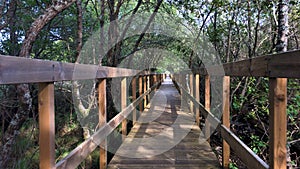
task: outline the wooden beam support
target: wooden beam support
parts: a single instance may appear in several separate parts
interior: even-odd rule
[[[228,128],[223,125],[222,124],[220,128],[221,130],[222,138],[224,138],[231,146],[231,147],[236,154],[244,163],[247,167],[247,168],[256,169],[267,169],[270,167],[257,155],[243,142],[232,132],[231,132],[229,128]]]
[[[269,119],[270,127],[269,125],[270,140],[269,144],[270,152],[270,168],[275,169],[286,169],[287,167],[286,163],[287,153],[286,145],[287,135],[287,116],[286,112],[287,102],[287,78],[270,78],[269,81]]]
[[[113,132],[115,128],[119,126],[123,121],[125,119],[130,115],[133,110],[139,103],[143,101],[144,96],[149,94],[154,89],[152,88],[147,91],[140,96],[133,102],[118,114],[105,125],[98,130],[89,138],[83,142],[69,153],[67,156],[57,163],[55,167],[58,169],[72,168],[72,169],[77,167],[81,162],[85,160],[88,155],[97,148],[100,143],[105,140],[108,135]]]
[[[226,127],[230,129],[230,77],[228,76],[224,76],[223,81],[223,105],[222,103],[223,109],[222,124]],[[228,143],[223,139],[223,156],[222,160],[223,168],[228,169],[229,167],[230,151],[230,147]]]
[[[107,123],[106,103],[106,79],[99,79],[98,88],[98,102],[99,110],[98,108],[99,118],[99,128],[100,128],[106,125]],[[105,169],[107,165],[107,142],[105,138],[104,140],[100,145],[100,159],[99,166],[100,164],[100,169]]]
[[[211,75],[221,75],[230,76],[239,76],[262,77],[266,77],[289,78],[300,78],[300,50],[296,50],[294,51],[284,52],[276,54],[267,55],[239,61],[228,63],[207,68],[208,73]]]
[[[205,77],[205,107],[209,112],[210,110],[210,98],[211,100],[210,95],[210,77],[211,76],[207,75]]]
[[[200,102],[200,76],[201,75],[197,74],[195,76],[195,99]],[[200,124],[200,111],[197,105],[195,110],[196,114],[195,112],[196,123],[198,127]]]
[[[148,87],[147,82],[148,77],[147,79],[148,76],[145,76],[143,77],[144,81],[143,79],[144,83],[144,86],[143,84],[144,89],[143,93],[145,93],[147,90],[147,85]],[[144,99],[144,110],[146,108],[147,104],[147,98],[150,96],[145,96]]]
[[[40,158],[40,168],[43,169],[54,169],[55,167],[55,119],[54,98],[54,84],[52,83],[39,83],[38,101],[39,109],[39,136]]]
[[[209,113],[210,111],[210,98],[211,100],[210,93],[210,77],[209,75],[205,75],[205,108]],[[205,136],[207,137],[207,141],[210,142],[210,129],[211,123],[210,125],[209,120],[206,119],[205,122]]]
[[[66,63],[42,60],[0,55],[0,84],[34,83],[77,80],[101,78],[125,77],[137,75],[140,71],[136,70],[103,66],[82,64]],[[207,68],[207,72],[211,75],[219,75],[234,76],[252,76],[286,78],[300,78],[300,50],[292,51],[269,55],[262,56],[245,60],[215,66]],[[201,69],[202,70],[196,71],[201,74],[206,75],[206,71]]]
[[[136,99],[136,77],[133,77],[132,80],[132,101],[135,101]],[[133,125],[136,123],[137,117],[137,112],[135,108],[133,111],[132,117]]]
[[[147,76],[147,89],[149,89],[152,85],[153,87],[154,81],[154,75],[153,74],[149,74],[151,75]],[[151,93],[151,94],[147,96],[147,104],[145,105],[148,105],[153,97],[153,94],[155,93]],[[155,92],[155,89],[154,90]]]
[[[194,80],[193,74],[189,74],[188,78],[189,76],[189,85],[190,91],[189,92],[191,93],[189,93],[193,98],[194,94],[194,87],[193,78]],[[190,111],[194,114],[193,110],[194,106],[193,102],[194,101],[190,100]]]
[[[35,59],[31,59],[19,57],[6,56],[0,55],[0,84],[32,83],[48,82],[63,81],[78,80],[108,78],[133,76],[142,72],[138,70],[102,66],[96,65],[80,64],[51,61]]]
[[[123,78],[121,82],[121,110],[123,111],[127,106],[127,92],[126,87],[127,89],[126,85],[127,85],[126,83],[127,79],[125,78]],[[122,140],[124,141],[127,135],[127,119],[125,118],[122,122]]]
[[[143,93],[143,77],[141,76],[139,76],[139,98]],[[143,104],[141,101],[139,104],[139,111],[142,112],[143,110]]]
[[[155,75],[157,74],[153,75],[153,84],[152,85],[156,84],[157,82],[157,75]],[[157,91],[157,87],[156,86],[155,91]]]

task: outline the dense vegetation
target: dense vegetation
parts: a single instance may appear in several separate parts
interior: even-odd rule
[[[300,31],[300,1],[296,0],[264,0],[260,1],[196,0],[185,1],[181,0],[107,0],[64,0],[58,1],[42,0],[6,0],[0,2],[0,54],[32,58],[69,62],[75,62],[113,66],[117,66],[130,55],[148,48],[157,48],[169,50],[175,57],[159,55],[132,66],[139,68],[148,66],[155,67],[159,65],[167,69],[169,63],[175,63],[177,58],[184,61],[191,69],[201,66],[201,62],[189,47],[169,37],[148,33],[132,36],[117,44],[99,59],[97,54],[90,53],[91,57],[87,60],[77,59],[82,51],[94,51],[83,47],[84,42],[91,41],[90,37],[98,31],[100,39],[98,53],[104,50],[105,43],[113,40],[113,33],[118,30],[118,25],[112,24],[115,20],[144,12],[155,17],[156,12],[176,19],[177,24],[193,26],[197,29],[197,33],[207,37],[219,55],[223,63],[269,54],[276,53],[280,47],[278,40],[280,30],[278,13],[280,9],[279,3],[287,3],[289,22],[287,50],[299,49]],[[0,85],[0,122],[1,126],[0,161],[4,168],[38,168],[38,150],[37,85]],[[231,128],[247,145],[263,159],[267,161],[268,153],[268,78],[262,78],[243,77],[231,79]],[[78,100],[72,98],[72,90],[82,90],[81,86],[93,86],[95,82],[93,81],[86,84],[82,82],[64,82],[56,83],[55,103],[56,107],[56,156],[58,161],[65,156],[82,141],[88,137],[93,127],[80,125],[79,118],[83,118],[95,108],[95,100],[88,95],[84,95]],[[299,79],[288,79],[288,138],[289,166],[300,166],[300,83]],[[88,160],[79,167],[83,168],[92,168],[98,165],[97,158],[89,157],[95,161]],[[211,140],[216,152],[220,154],[220,142],[217,132]],[[243,166],[233,153],[231,167],[234,168]],[[100,29],[107,24],[111,32],[104,32]],[[157,19],[166,24],[175,24],[164,20],[164,16]],[[23,98],[25,92],[31,96],[26,103]],[[118,112],[110,102],[110,112]],[[109,95],[107,100],[112,100],[113,96]],[[96,152],[91,156],[97,156]],[[115,114],[111,113],[110,118]],[[149,23],[153,22],[150,18]]]

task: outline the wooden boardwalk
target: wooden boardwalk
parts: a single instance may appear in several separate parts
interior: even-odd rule
[[[136,123],[122,144],[109,164],[107,168],[134,169],[144,169],[153,168],[176,169],[199,168],[220,168],[218,160],[212,151],[210,145],[201,136],[199,127],[195,125],[195,120],[192,113],[191,113],[181,106],[180,96],[169,77],[162,84],[160,88],[152,98],[149,109],[143,112],[139,118],[138,123]]]

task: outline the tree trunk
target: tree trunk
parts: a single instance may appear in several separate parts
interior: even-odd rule
[[[289,9],[288,4],[289,6],[289,0],[279,0],[278,7],[278,34],[277,39],[276,52],[278,53],[285,52],[287,51],[288,39],[289,26],[288,21],[288,13]],[[286,151],[287,159],[287,166],[288,164],[288,167],[291,162],[290,154],[290,150],[288,146],[287,147],[287,153]],[[288,137],[286,136],[281,136],[284,137]],[[290,167],[292,167],[291,165]]]
[[[13,145],[15,144],[16,138],[19,134],[19,130],[22,126],[25,121],[28,117],[32,107],[32,100],[30,90],[28,84],[18,84],[16,88],[19,105],[18,109],[10,123],[7,129],[3,135],[4,144],[0,149],[0,168],[7,168],[8,162],[13,162],[12,157]],[[32,47],[32,45],[36,39],[36,38],[44,26],[58,14],[71,5],[76,0],[64,0],[66,1],[55,2],[53,5],[46,9],[46,12],[35,20],[27,32],[19,54],[20,57],[25,57],[29,58]],[[16,22],[13,23],[14,17],[10,17],[12,26],[16,26]],[[17,5],[16,1],[12,1],[10,5]],[[14,31],[10,33],[13,35],[14,38]],[[16,11],[14,10],[10,10],[11,12]],[[12,54],[17,55],[17,52]]]
[[[280,53],[281,52],[285,52],[287,51],[288,37],[288,30],[289,32],[288,26],[289,28],[288,21],[288,13],[289,7],[288,9],[289,0],[279,0],[278,11],[278,35],[276,48],[276,52]]]

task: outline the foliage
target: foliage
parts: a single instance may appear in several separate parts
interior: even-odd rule
[[[275,52],[277,33],[277,7],[278,1],[251,1],[193,0],[189,1],[179,0],[167,0],[160,8],[159,13],[166,14],[170,17],[177,18],[179,24],[186,25],[192,25],[198,28],[199,34],[207,36],[220,56],[223,62],[229,62]],[[268,78],[239,77],[231,79],[231,118],[232,130],[256,153],[265,160],[267,160],[268,138],[268,116],[269,112],[268,93]],[[146,34],[138,45],[138,48],[134,51],[139,36],[133,36],[122,41],[119,51],[115,50],[115,55],[106,54],[101,65],[111,65],[110,58],[117,56],[114,62],[120,63],[133,53],[134,55],[133,62],[135,67],[156,67],[158,72],[170,71],[170,65],[176,68],[175,72],[186,67],[192,68],[201,66],[202,62],[193,53],[190,46],[183,44],[181,40],[171,38],[166,36],[153,34]],[[78,54],[77,48],[79,40],[78,33],[78,10],[75,3],[59,14],[42,29],[34,43],[30,57],[34,58],[68,62],[75,62]],[[46,0],[30,0],[24,1],[14,0],[0,1],[0,54],[9,55],[18,55],[21,49],[22,44],[31,25],[54,1]],[[70,83],[57,83],[56,88],[56,119],[57,145],[65,145],[56,149],[57,160],[62,158],[82,141],[82,130],[73,109]],[[108,7],[108,2],[114,2],[113,6],[117,9],[117,1],[104,1],[104,13],[101,12],[101,1],[82,0],[83,42],[85,42],[100,28],[103,23],[107,24],[114,19],[130,16],[139,1],[123,0],[118,12]],[[32,84],[31,91],[34,101],[34,107],[27,120],[20,130],[20,135],[14,148],[15,160],[14,168],[37,168],[38,155],[37,138],[37,88]],[[299,129],[300,113],[300,84],[299,79],[288,80],[288,105],[287,109],[288,123],[288,146],[291,156],[291,166],[299,166],[300,133]],[[18,106],[16,87],[12,85],[0,85],[1,122],[2,128],[0,136],[2,138],[9,123]],[[290,30],[288,46],[288,50],[299,49],[300,11],[300,1],[290,0]],[[142,50],[157,48],[168,51],[169,56],[158,55],[141,63],[136,62],[143,56]],[[157,0],[149,0],[142,3],[137,12],[144,11],[153,12],[157,4]],[[171,24],[163,17],[156,17],[158,21],[167,25]],[[239,168],[235,163],[231,163],[230,168]],[[89,49],[90,54],[100,46]],[[95,64],[94,60],[89,60],[88,63]],[[105,37],[108,42],[110,37]],[[95,85],[92,81],[90,85]]]

